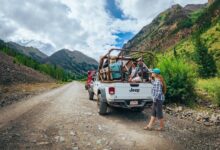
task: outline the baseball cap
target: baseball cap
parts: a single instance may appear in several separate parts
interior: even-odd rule
[[[155,68],[149,71],[152,73],[159,74],[161,73],[159,72],[161,72],[159,68]]]

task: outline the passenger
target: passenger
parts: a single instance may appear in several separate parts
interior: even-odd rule
[[[132,81],[133,78],[135,78],[135,74],[137,69],[136,65],[137,67],[137,63],[135,62],[132,63],[131,71],[129,72],[131,72],[129,77],[129,81]]]
[[[149,71],[147,67],[144,63],[142,59],[140,57],[138,60],[138,65],[135,75],[136,77],[138,73],[140,77],[143,78],[144,82],[145,81],[149,80]]]
[[[121,80],[121,65],[120,61],[116,62],[116,58],[112,58],[110,61],[110,65],[109,65],[111,72],[113,81],[114,80]]]

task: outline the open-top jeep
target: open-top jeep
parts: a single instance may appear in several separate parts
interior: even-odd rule
[[[151,93],[152,85],[149,80],[149,76],[144,78],[144,73],[139,73],[140,75],[141,81],[135,82],[129,80],[130,71],[133,63],[138,60],[132,57],[132,55],[138,55],[142,57],[138,61],[143,61],[143,52],[139,51],[129,51],[129,56],[127,50],[121,49],[111,49],[107,54],[100,59],[99,66],[96,76],[92,85],[88,88],[89,95],[89,99],[92,100],[95,94],[97,96],[97,100],[99,115],[103,115],[107,113],[107,106],[126,108],[141,112],[148,104],[152,103],[152,97]],[[113,59],[116,61],[113,63],[118,63],[121,69],[116,71],[111,68],[111,59]],[[114,78],[114,73],[117,73],[119,76],[119,78]],[[116,52],[120,53],[115,56],[111,55]]]

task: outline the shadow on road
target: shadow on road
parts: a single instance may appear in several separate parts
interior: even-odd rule
[[[110,111],[108,115],[106,116],[109,118],[119,119],[123,121],[124,120],[125,122],[125,120],[134,122],[138,122],[142,121],[141,122],[145,121],[149,119],[149,114],[147,108],[145,111],[141,112],[135,112],[131,110],[118,108],[110,108]]]

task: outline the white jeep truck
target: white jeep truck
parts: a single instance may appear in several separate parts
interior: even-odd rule
[[[152,85],[151,83],[146,81],[142,78],[142,82],[130,82],[126,79],[125,75],[121,75],[123,76],[120,80],[116,80],[112,79],[111,74],[112,72],[108,64],[108,67],[103,67],[103,63],[105,62],[105,59],[109,61],[111,58],[110,53],[114,50],[119,50],[122,52],[126,50],[116,49],[111,49],[108,54],[101,58],[99,68],[95,78],[91,86],[88,90],[89,94],[89,99],[92,100],[94,96],[97,96],[98,111],[100,115],[105,115],[107,112],[107,108],[108,106],[124,108],[131,109],[135,111],[141,112],[147,106],[152,103],[153,99],[151,93]],[[121,74],[126,73],[131,66],[133,61],[134,60],[130,57],[126,57],[124,56],[120,53],[117,57],[118,61],[120,60],[122,62],[121,69]]]

